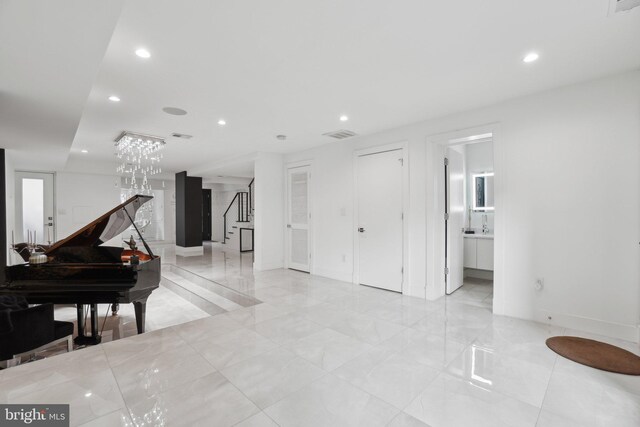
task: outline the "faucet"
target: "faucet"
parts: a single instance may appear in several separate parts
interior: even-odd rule
[[[483,234],[487,234],[489,230],[488,227],[487,220],[487,216],[488,215],[484,214],[482,216],[482,232]]]

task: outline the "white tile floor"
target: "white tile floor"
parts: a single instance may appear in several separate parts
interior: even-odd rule
[[[251,273],[247,259],[213,250],[203,257],[172,260],[184,267],[264,300],[262,304],[185,323],[39,361],[0,372],[0,403],[32,402],[71,403],[71,425],[112,426],[116,425],[255,426],[564,426],[640,426],[640,379],[598,371],[565,360],[546,348],[544,340],[551,335],[581,333],[527,321],[491,315],[476,288],[473,303],[454,296],[431,302],[287,270]],[[601,338],[640,354],[638,345]]]

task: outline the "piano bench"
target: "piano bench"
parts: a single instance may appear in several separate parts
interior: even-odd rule
[[[29,361],[35,354],[46,349],[57,345],[63,342],[67,342],[67,352],[73,351],[73,323],[67,322],[62,322],[56,321],[56,323],[63,323],[67,325],[62,325],[64,330],[68,330],[70,326],[70,333],[46,344],[37,348],[19,354],[13,355],[13,364],[18,365],[25,361]],[[56,325],[56,333],[58,330],[58,325]]]
[[[0,336],[0,367],[14,366],[29,358],[36,353],[63,342],[67,342],[67,351],[73,351],[73,323],[54,320],[53,304],[44,304],[25,308],[20,308],[16,310],[6,310],[2,313],[6,324]]]

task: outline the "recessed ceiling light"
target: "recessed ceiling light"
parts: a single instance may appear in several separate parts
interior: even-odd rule
[[[143,48],[140,48],[135,51],[136,55],[142,58],[150,58],[151,55],[149,51]]]
[[[110,95],[108,99],[113,102],[120,102],[121,99],[117,96],[113,95],[111,97]]]
[[[223,126],[227,125],[226,124],[226,121],[223,119],[218,120],[218,125]]]
[[[535,61],[539,59],[539,54],[535,52],[530,52],[532,53],[528,53],[523,59],[523,62],[528,63],[534,62]]]
[[[344,115],[341,115],[339,119],[341,120],[339,121],[345,122],[349,120],[348,116]]]
[[[180,108],[174,107],[164,107],[162,110],[166,113],[172,115],[186,115],[187,113],[187,111]]]
[[[88,150],[84,149],[82,149],[81,152],[82,153],[86,154],[87,152],[88,154]]]

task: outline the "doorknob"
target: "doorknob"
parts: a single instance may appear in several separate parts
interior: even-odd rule
[[[291,228],[291,224],[287,224],[287,228]]]
[[[358,232],[362,233],[366,230],[364,228],[360,227],[358,228]]]

